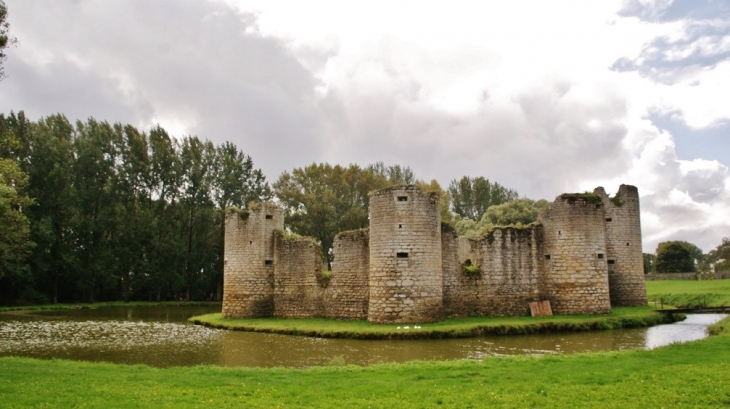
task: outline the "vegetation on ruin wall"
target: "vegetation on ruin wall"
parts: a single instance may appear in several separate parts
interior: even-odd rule
[[[568,193],[560,195],[561,199],[566,200],[572,204],[578,200],[582,200],[586,203],[593,204],[598,204],[603,202],[600,196],[594,193],[590,192],[585,192],[583,193]]]
[[[244,221],[248,219],[250,215],[250,211],[245,209],[241,209],[237,207],[233,206],[226,208],[226,214],[237,215]]]
[[[134,366],[54,360],[50,361],[21,358],[0,358],[0,374],[13,374],[9,376],[0,375],[0,400],[10,407],[198,407],[205,406],[228,407],[396,407],[400,408],[445,407],[723,407],[730,405],[730,382],[726,381],[730,368],[730,318],[716,327],[721,334],[702,341],[673,345],[649,351],[642,350],[557,356],[488,358],[482,361],[412,362],[404,364],[385,364],[363,367],[349,365],[295,369],[232,368],[205,366],[158,369],[140,365]]]
[[[730,306],[730,280],[703,280],[699,281],[689,280],[659,280],[655,281],[647,281],[646,284],[648,300],[652,303],[661,303],[665,306],[674,306],[680,308],[686,307],[709,306],[707,307],[720,306]]]
[[[680,318],[655,312],[651,307],[614,308],[610,315],[568,315],[544,317],[473,317],[448,319],[440,322],[419,324],[420,329],[415,329],[413,324],[393,324],[387,325],[373,324],[364,320],[350,321],[316,318],[297,319],[273,318],[229,319],[218,313],[193,317],[189,320],[196,324],[217,328],[245,331],[330,338],[373,339],[418,339],[463,338],[491,335],[508,335],[559,332],[570,332],[650,326]]]
[[[343,239],[346,238],[354,238],[352,239],[361,238],[369,238],[369,227],[368,227],[340,232],[334,237]]]

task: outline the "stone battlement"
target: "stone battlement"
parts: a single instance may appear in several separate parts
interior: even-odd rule
[[[612,199],[599,187],[592,193],[559,195],[536,224],[522,228],[497,227],[479,240],[458,237],[451,227],[440,223],[439,198],[436,193],[422,193],[416,186],[396,186],[372,192],[370,202],[370,228],[339,233],[333,243],[334,259],[331,272],[322,272],[325,265],[320,246],[311,238],[285,236],[283,232],[283,210],[271,203],[251,205],[248,212],[235,209],[226,212],[223,315],[227,317],[321,317],[341,319],[365,319],[377,323],[408,323],[437,321],[445,317],[529,314],[529,302],[550,301],[554,313],[561,314],[606,314],[614,306],[647,305],[644,281],[638,191],[634,186],[623,185]]]

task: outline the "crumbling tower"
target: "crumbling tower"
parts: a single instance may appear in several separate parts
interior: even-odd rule
[[[607,263],[606,238],[603,202],[597,194],[562,194],[551,204],[549,212],[541,217],[544,228],[543,260],[545,279],[544,297],[551,301],[553,311],[558,314],[598,314],[611,313],[607,273]]]
[[[628,185],[620,185],[617,195],[610,199],[601,186],[593,191],[601,198],[605,211],[606,241],[606,253],[611,306],[638,306],[647,305],[647,297],[644,278],[641,228],[640,223],[640,210],[638,188]]]
[[[251,203],[248,211],[231,208],[226,211],[224,255],[224,288],[222,314],[229,318],[258,317],[271,316],[274,310],[273,295],[275,259],[274,254],[274,230],[283,230],[284,211],[272,203]]]
[[[368,318],[369,322],[382,323],[432,322],[442,319],[443,311],[442,257],[439,200],[438,193],[421,193],[416,186],[396,186],[372,192],[370,200],[370,234],[369,297]]]

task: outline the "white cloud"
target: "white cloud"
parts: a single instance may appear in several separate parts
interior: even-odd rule
[[[591,190],[600,183],[613,192],[621,182],[637,185],[643,197],[645,248],[652,251],[659,239],[694,239],[706,250],[719,244],[728,208],[728,163],[679,160],[671,134],[659,131],[647,118],[650,112],[672,113],[694,128],[707,127],[730,118],[730,62],[725,60],[728,36],[706,30],[724,30],[723,21],[666,20],[671,1],[566,1],[352,2],[330,1],[301,2],[258,0],[136,2],[8,0],[13,32],[21,41],[6,63],[8,77],[0,86],[0,111],[25,109],[32,118],[63,111],[70,119],[93,117],[148,127],[158,122],[176,135],[193,134],[218,142],[232,140],[251,156],[272,181],[283,171],[317,161],[366,164],[378,161],[410,165],[420,178],[437,179],[444,185],[461,175],[486,176],[532,197],[551,198],[564,191]],[[712,57],[713,61],[697,60],[695,56]]]

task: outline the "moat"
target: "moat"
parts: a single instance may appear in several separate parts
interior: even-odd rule
[[[218,311],[220,307],[123,307],[113,308],[49,311],[26,313],[0,313],[0,356],[10,355],[149,365],[158,367],[206,365],[265,367],[305,367],[344,363],[360,365],[417,360],[483,359],[491,356],[564,354],[649,348],[704,338],[706,327],[725,316],[718,314],[690,315],[684,322],[647,328],[575,333],[503,336],[463,339],[396,341],[370,341],[343,339],[325,339],[220,330],[188,324],[186,320],[191,316]]]

